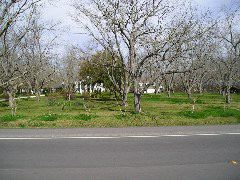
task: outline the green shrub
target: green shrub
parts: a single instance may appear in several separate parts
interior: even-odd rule
[[[99,98],[101,95],[101,93],[97,91],[95,91],[91,93],[91,98]]]
[[[16,97],[27,96],[31,96],[32,94],[25,92],[20,92],[22,93],[18,92],[16,93]]]
[[[210,110],[212,110],[212,116],[221,117],[234,117],[238,119],[239,121],[240,119],[240,111],[236,109],[226,109],[219,107],[215,108],[211,108]]]
[[[28,96],[29,97],[21,99],[21,101],[30,101],[34,99],[32,99]]]
[[[58,105],[57,99],[55,98],[47,98],[47,105],[50,106],[54,106]]]
[[[4,102],[0,102],[0,107],[8,107],[8,103]]]
[[[48,93],[47,92],[46,97],[53,98],[59,98],[64,96],[64,92],[60,91],[61,92]]]
[[[195,112],[189,111],[184,111],[179,114],[188,118],[199,119],[206,118],[210,115],[206,113],[207,112],[201,111],[193,111]]]
[[[64,97],[65,99],[65,93],[63,92],[54,92],[56,93],[51,93],[47,94],[46,98],[47,102],[47,105],[50,106],[60,106],[64,104],[65,102]]]
[[[91,98],[90,93],[86,92],[84,92],[81,96],[81,98],[86,99],[86,100]]]
[[[56,114],[44,114],[46,115],[38,116],[37,118],[38,120],[45,121],[54,121],[58,119],[58,115]]]
[[[84,103],[80,101],[78,101],[73,104],[78,107],[79,106],[84,106]]]
[[[125,114],[119,114],[115,115],[116,119],[123,120],[129,118],[130,118],[130,116]]]
[[[18,115],[14,116],[10,115],[3,115],[5,116],[0,116],[0,121],[3,122],[9,122],[18,120],[24,118],[24,116]]]
[[[18,125],[20,128],[25,128],[27,126],[25,124],[21,123]]]
[[[2,93],[0,92],[0,99],[8,99],[8,95],[6,93]],[[1,89],[0,90],[1,91]],[[0,87],[1,88],[1,87]]]
[[[107,101],[111,100],[115,98],[114,94],[110,94],[109,92],[95,92],[96,95],[94,96],[96,97],[100,100],[103,101]]]
[[[80,114],[76,116],[75,115],[74,119],[79,120],[88,121],[93,120],[91,119],[98,117],[96,115],[86,114]]]
[[[5,96],[2,89],[1,88],[0,86],[0,98],[5,98]]]

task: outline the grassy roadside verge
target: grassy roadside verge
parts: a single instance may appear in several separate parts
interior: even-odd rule
[[[133,98],[131,94],[129,96],[129,106],[125,115],[121,115],[120,107],[116,105],[116,100],[109,98],[103,98],[84,100],[80,97],[77,98],[70,103],[69,103],[60,97],[55,98],[43,97],[40,102],[37,102],[33,99],[26,99],[18,100],[18,115],[15,117],[10,116],[10,110],[5,102],[1,102],[0,107],[0,128],[75,128],[86,127],[90,128],[95,127],[115,127],[150,126],[174,126],[211,125],[240,124],[240,95],[234,94],[233,97],[233,102],[230,106],[226,107],[224,103],[224,99],[221,95],[215,94],[205,94],[199,97],[196,103],[196,109],[194,113],[191,112],[191,104],[184,93],[176,93],[169,99],[165,94],[155,95],[144,95],[142,101],[143,114],[136,114],[131,110],[133,109],[132,104]]]

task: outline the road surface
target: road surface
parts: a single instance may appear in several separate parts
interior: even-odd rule
[[[61,179],[81,179],[85,180],[90,179],[110,180],[114,179],[159,180],[177,179],[182,180],[191,179],[198,180],[240,180],[240,126],[209,126],[207,127],[173,127],[151,128],[134,128],[112,129],[54,129],[26,130],[0,130],[0,179],[28,180]]]

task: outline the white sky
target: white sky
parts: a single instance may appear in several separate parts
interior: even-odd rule
[[[62,48],[67,45],[79,45],[82,47],[86,46],[88,41],[87,37],[78,33],[82,31],[80,29],[72,19],[69,14],[73,12],[73,9],[70,4],[72,0],[54,0],[51,5],[47,4],[43,11],[43,17],[48,21],[61,22],[61,24],[62,28],[60,28],[59,33],[61,34],[59,42],[60,42]],[[197,4],[204,9],[208,8],[213,11],[217,14],[220,8],[224,5],[230,5],[232,0],[192,0],[198,3]]]

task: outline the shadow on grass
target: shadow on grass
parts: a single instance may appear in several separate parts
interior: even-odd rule
[[[187,104],[192,103],[189,99],[185,98],[177,98],[171,97],[167,98],[169,97],[153,96],[146,96],[144,99],[145,101],[150,102],[167,102],[171,104]],[[206,103],[202,100],[199,99],[194,103],[199,104],[204,104]]]
[[[113,102],[117,100],[110,98],[109,98],[91,98],[91,101],[106,102]]]

